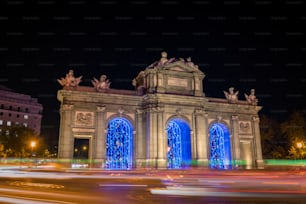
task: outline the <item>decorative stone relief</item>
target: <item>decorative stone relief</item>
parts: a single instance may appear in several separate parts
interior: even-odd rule
[[[239,121],[239,133],[245,134],[246,133],[251,133],[251,123],[248,121]]]
[[[75,125],[78,126],[93,126],[94,113],[92,112],[86,112],[80,111],[76,111],[75,114]]]

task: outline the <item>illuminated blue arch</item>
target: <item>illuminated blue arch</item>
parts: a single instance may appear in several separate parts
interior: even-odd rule
[[[121,117],[117,117],[108,122],[108,128],[106,139],[106,158],[105,169],[132,169],[133,153],[133,129],[131,123],[126,119]]]
[[[210,148],[210,168],[215,169],[230,169],[232,168],[231,159],[231,153],[230,136],[228,128],[223,124],[221,123],[216,123],[212,124],[209,130]]]
[[[174,119],[170,120],[167,126],[167,134],[168,148],[167,155],[168,165],[167,165],[169,169],[177,169],[188,166],[191,164],[191,150],[190,131],[189,124],[188,126],[187,122],[181,119]]]

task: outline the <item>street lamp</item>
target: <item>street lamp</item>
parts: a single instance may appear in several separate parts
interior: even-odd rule
[[[301,142],[297,142],[296,146],[297,144],[297,148],[300,148],[298,149],[302,148],[302,143]]]
[[[301,154],[300,150],[302,147],[302,142],[297,142],[296,145],[299,150],[298,151],[299,159],[301,159]]]
[[[33,156],[33,151],[36,146],[36,142],[35,141],[31,141],[30,145],[31,147],[31,156]]]

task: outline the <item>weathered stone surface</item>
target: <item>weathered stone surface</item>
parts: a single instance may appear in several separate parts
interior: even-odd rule
[[[117,117],[126,118],[133,126],[133,168],[149,167],[158,168],[167,168],[167,151],[168,147],[167,136],[167,124],[174,119],[184,120],[190,129],[189,133],[192,159],[199,165],[208,165],[211,158],[210,131],[212,125],[218,123],[223,124],[229,132],[231,159],[235,168],[241,166],[239,161],[245,161],[246,168],[261,168],[262,155],[261,151],[259,125],[257,118],[261,107],[247,101],[235,99],[234,103],[229,103],[228,99],[205,97],[202,82],[205,76],[203,72],[199,70],[198,66],[193,64],[190,59],[167,59],[167,53],[162,53],[161,59],[155,62],[139,73],[133,80],[135,91],[108,88],[98,92],[92,87],[77,86],[72,89],[64,88],[58,91],[58,99],[61,104],[61,117],[59,141],[59,158],[72,159],[74,138],[82,137],[90,140],[90,151],[89,159],[102,162],[106,161],[105,145],[107,134],[107,127],[110,120]]]

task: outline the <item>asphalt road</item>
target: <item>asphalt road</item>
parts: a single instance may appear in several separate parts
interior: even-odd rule
[[[262,203],[285,204],[301,204],[306,202],[306,180],[304,174],[295,173],[294,175],[289,173],[283,174],[270,172],[266,172],[258,174],[226,174],[189,174],[189,172],[184,172],[184,174],[174,174],[170,172],[167,174],[156,172],[153,174],[126,174],[78,172],[32,172],[24,171],[6,170],[0,172],[0,203],[28,204],[48,204],[52,203],[71,204],[134,204],[188,204],[204,203],[223,204],[253,204]]]

